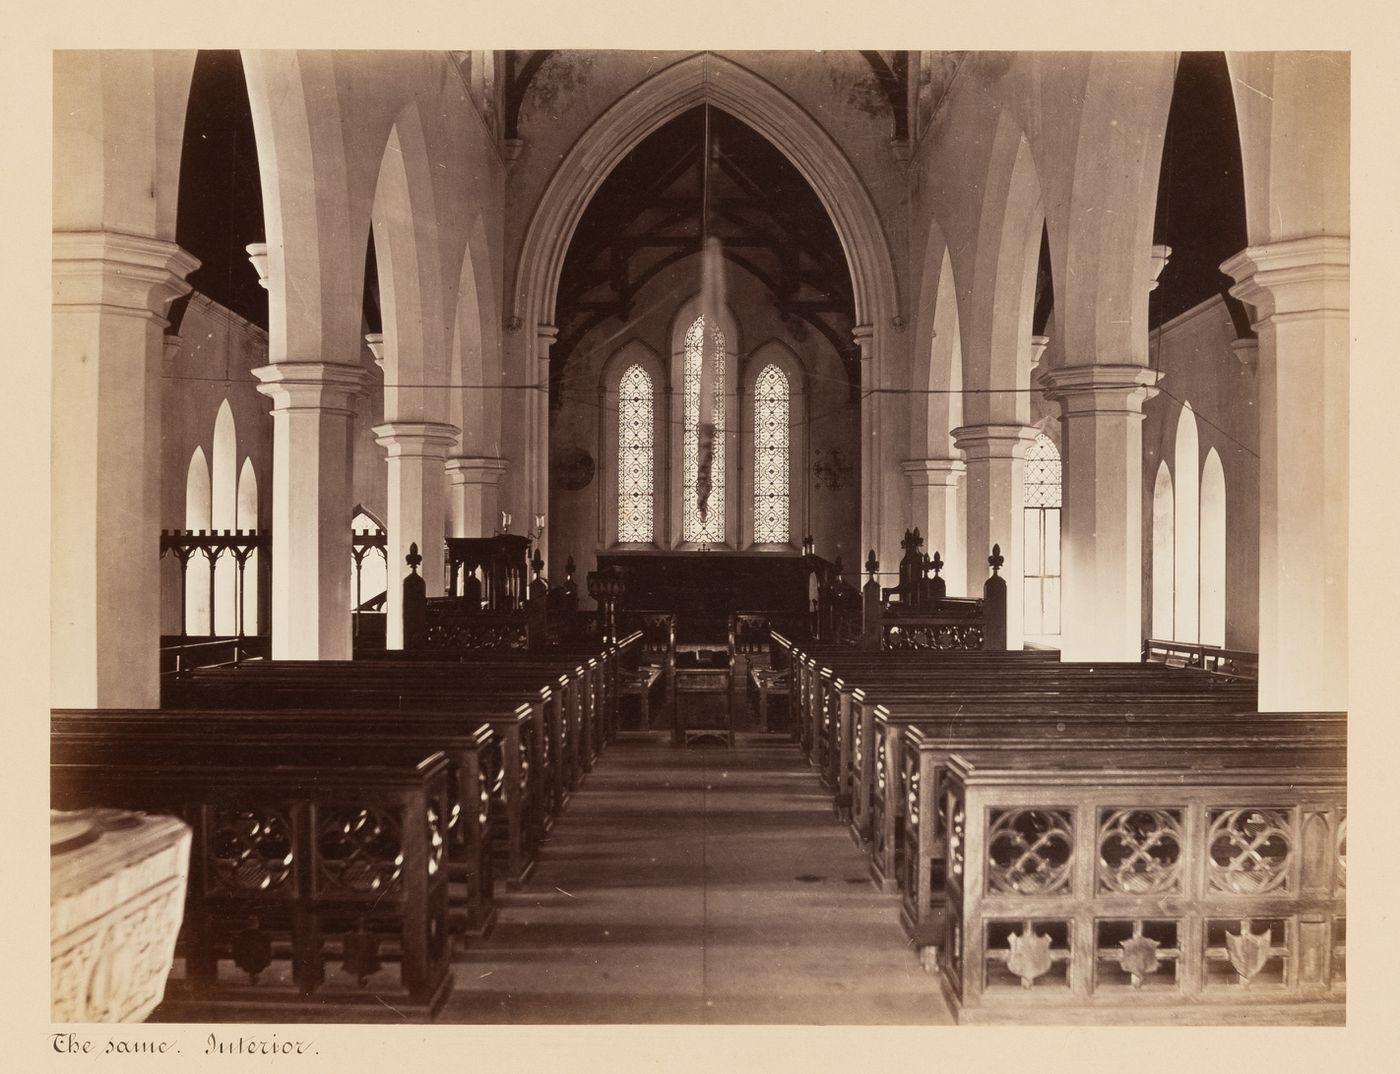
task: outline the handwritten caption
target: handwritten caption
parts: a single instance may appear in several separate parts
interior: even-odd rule
[[[89,1036],[69,1031],[49,1034],[52,1050],[60,1055],[164,1055],[191,1054],[216,1055],[293,1056],[319,1053],[315,1041],[281,1038],[274,1035],[263,1037],[209,1033],[199,1036],[143,1037],[139,1038],[110,1035]]]

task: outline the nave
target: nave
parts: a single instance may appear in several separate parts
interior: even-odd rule
[[[497,897],[499,920],[491,935],[454,958],[455,989],[436,1023],[945,1024],[952,1022],[935,977],[922,971],[899,927],[895,899],[872,888],[863,856],[836,820],[815,774],[786,739],[741,733],[735,746],[673,750],[660,735],[622,734],[557,824],[526,887]]]
[[[290,51],[61,51],[54,60],[53,503],[91,505],[52,513],[50,763],[54,1022],[1006,1021],[1336,1022],[1346,1018],[1350,60],[1345,53],[490,50]]]

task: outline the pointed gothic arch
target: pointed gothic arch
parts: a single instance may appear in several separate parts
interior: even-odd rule
[[[1173,474],[1175,492],[1174,591],[1174,638],[1180,641],[1199,641],[1200,500],[1199,437],[1197,422],[1190,402],[1182,404],[1176,431]]]
[[[1208,451],[1202,468],[1199,495],[1199,598],[1200,642],[1224,647],[1226,640],[1227,530],[1227,505],[1225,475],[1220,456],[1212,446]]]
[[[1165,459],[1159,462],[1152,494],[1151,624],[1150,634],[1153,638],[1168,640],[1174,638],[1175,542],[1175,500],[1171,472]]]

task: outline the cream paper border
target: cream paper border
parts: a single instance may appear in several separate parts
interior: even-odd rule
[[[1,285],[9,344],[3,358],[7,426],[0,560],[3,566],[1,754],[4,760],[0,902],[5,911],[0,954],[5,1025],[0,1060],[6,1069],[405,1071],[759,1071],[1044,1072],[1055,1071],[1364,1071],[1400,1068],[1397,828],[1400,817],[1400,707],[1394,703],[1400,563],[1397,559],[1395,406],[1399,357],[1393,311],[1400,306],[1399,175],[1400,24],[1391,5],[1350,0],[1310,3],[1022,2],[719,0],[660,6],[637,2],[454,3],[426,0],[412,5],[251,0],[215,6],[154,0],[41,2],[7,7],[0,69],[4,91],[0,145]],[[319,1054],[299,1058],[201,1057],[205,1034],[196,1027],[129,1027],[124,1039],[178,1038],[181,1055],[129,1058],[56,1055],[50,1044],[44,823],[47,777],[49,448],[51,425],[61,434],[63,413],[51,415],[49,298],[52,48],[197,47],[489,47],[708,48],[1333,49],[1352,51],[1353,109],[1351,472],[1351,857],[1348,1027],[1341,1029],[1089,1029],[403,1026],[251,1026],[248,1036],[315,1040]]]

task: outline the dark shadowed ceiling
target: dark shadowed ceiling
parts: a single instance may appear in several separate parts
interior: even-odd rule
[[[848,360],[853,354],[849,333],[853,322],[849,272],[831,223],[811,189],[780,152],[736,119],[712,110],[711,230],[726,241],[727,257],[758,275],[789,323],[825,335]],[[603,184],[580,225],[561,280],[557,363],[566,363],[583,333],[606,319],[631,315],[636,291],[650,275],[696,250],[699,234],[702,111],[698,109],[666,125],[636,149]],[[1151,325],[1157,326],[1231,286],[1217,266],[1247,245],[1239,141],[1228,71],[1221,53],[1182,53],[1164,147],[1154,240],[1174,248],[1151,302]],[[176,240],[202,262],[190,279],[195,288],[265,329],[268,299],[248,261],[245,246],[265,239],[256,147],[241,59],[237,50],[201,50],[196,61],[185,131]],[[1042,256],[1035,315],[1036,329],[1042,328],[1054,302],[1048,259]],[[907,65],[899,52],[866,53],[867,62],[884,61],[892,99]],[[367,269],[366,323],[378,327],[373,251]],[[1238,333],[1249,331],[1242,306],[1226,296]],[[548,52],[513,53],[522,74],[537,56],[542,63]],[[171,311],[177,329],[181,308]]]
[[[562,271],[556,313],[561,335],[552,350],[552,381],[556,384],[590,331],[608,322],[623,323],[638,314],[637,297],[649,281],[671,266],[692,257],[697,268],[703,233],[719,238],[726,260],[760,280],[779,315],[798,339],[810,331],[823,335],[846,361],[851,375],[858,376],[858,355],[851,337],[854,309],[851,277],[838,236],[820,200],[787,158],[762,136],[718,108],[710,108],[708,185],[705,164],[705,108],[697,107],[659,128],[626,156],[601,185],[576,228]]]

